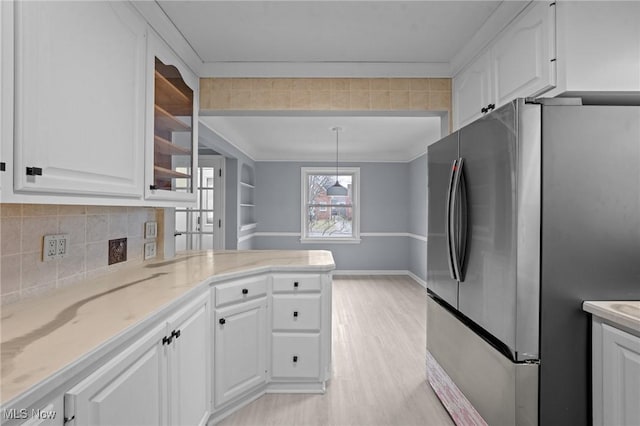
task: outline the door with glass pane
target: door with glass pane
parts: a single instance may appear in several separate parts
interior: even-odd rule
[[[224,248],[224,225],[223,221],[224,205],[224,156],[203,155],[199,156],[197,172],[195,178],[197,198],[197,206],[193,208],[176,208],[175,218],[176,234],[176,251],[193,250],[220,249]]]

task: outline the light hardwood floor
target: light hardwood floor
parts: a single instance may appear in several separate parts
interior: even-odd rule
[[[225,426],[260,425],[444,425],[454,424],[427,383],[425,368],[426,334],[426,290],[409,277],[369,276],[345,277],[335,276],[333,283],[333,373],[325,395],[270,394],[263,396],[225,419],[219,424]]]

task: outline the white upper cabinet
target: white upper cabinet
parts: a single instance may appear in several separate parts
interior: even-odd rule
[[[492,91],[491,62],[489,52],[485,52],[466,69],[457,75],[453,83],[454,122],[459,124],[455,127],[460,127],[473,121],[481,116],[486,110],[492,99]]]
[[[545,91],[554,86],[556,81],[555,66],[555,7],[550,5],[546,2],[534,2],[533,6],[522,15],[508,28],[491,49],[493,85],[493,99],[496,105],[503,105],[518,97],[527,96],[534,96]]]
[[[145,83],[146,23],[127,2],[68,2],[15,2],[15,101],[14,190],[22,192],[39,192],[78,195],[109,196],[141,198],[143,181],[142,165],[143,160]]]
[[[149,30],[147,65],[148,69],[147,92],[146,147],[145,198],[152,199],[191,202],[196,201],[195,176],[197,161],[199,79],[153,31]]]
[[[557,46],[558,86],[549,94],[554,95],[566,92],[572,93],[595,92],[635,92],[639,97],[640,87],[640,1],[559,1],[557,5]]]
[[[454,128],[456,129],[470,123],[481,116],[518,97],[535,96],[555,86],[555,6],[547,2],[532,2],[498,37],[487,49],[463,70],[453,78],[453,92]]]

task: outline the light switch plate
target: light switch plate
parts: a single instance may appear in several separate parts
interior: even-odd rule
[[[148,242],[144,244],[144,260],[146,260],[151,259],[156,257],[156,251],[157,247],[155,241],[151,241],[153,242]]]
[[[150,222],[145,222],[145,239],[156,238],[157,238],[157,222],[153,221],[148,221]]]

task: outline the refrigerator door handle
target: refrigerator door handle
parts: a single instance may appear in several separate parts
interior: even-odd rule
[[[453,258],[455,254],[455,250],[452,242],[453,234],[452,229],[453,225],[452,218],[452,203],[455,197],[453,190],[454,177],[456,173],[458,160],[453,160],[451,169],[447,194],[446,210],[445,215],[446,221],[445,228],[445,232],[447,248],[447,257],[450,275],[451,279],[458,280],[455,271]]]
[[[467,216],[467,200],[466,187],[464,177],[464,159],[460,157],[457,161],[452,192],[452,198],[449,221],[453,224],[452,228],[453,254],[453,267],[455,275],[460,282],[464,281],[464,277],[462,273],[462,268],[466,252]]]

